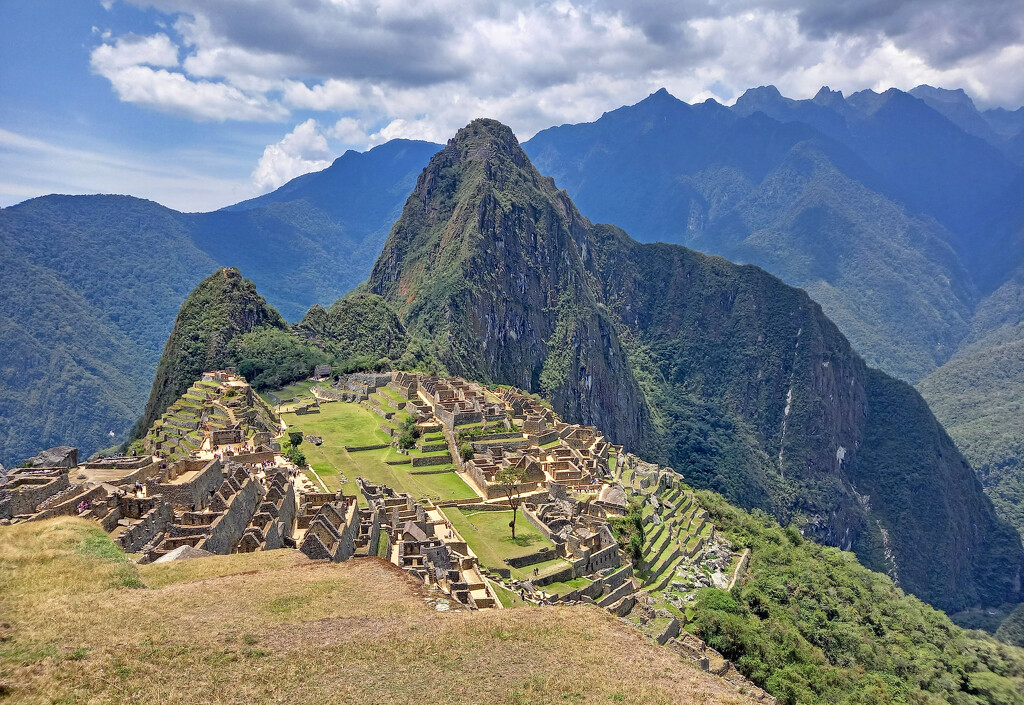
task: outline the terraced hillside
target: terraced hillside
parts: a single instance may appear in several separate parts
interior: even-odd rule
[[[643,528],[642,550],[639,556],[634,556],[638,602],[671,615],[663,627],[673,618],[682,626],[693,617],[692,603],[695,591],[702,587],[729,588],[739,576],[741,554],[733,552],[729,543],[716,533],[716,528],[692,490],[673,472],[641,461],[631,454],[624,454],[612,468],[613,480],[623,486],[630,504],[630,513],[638,515]],[[654,633],[646,624],[640,625],[653,637],[658,638],[665,629]],[[629,610],[620,610],[623,615],[631,615]]]
[[[256,432],[263,431],[276,435],[277,425],[274,414],[261,397],[254,394],[249,385],[226,386],[214,381],[200,381],[196,382],[155,421],[141,443],[146,452],[158,454],[170,461],[188,458],[191,453],[199,450],[209,432],[241,426],[249,440]]]

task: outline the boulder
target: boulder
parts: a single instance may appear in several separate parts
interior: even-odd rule
[[[198,549],[188,545],[183,545],[162,556],[154,561],[154,563],[162,563],[171,562],[177,560],[208,557],[215,554],[205,550]]]

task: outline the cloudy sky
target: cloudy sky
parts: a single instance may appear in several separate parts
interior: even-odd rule
[[[0,207],[46,193],[129,193],[184,210],[209,210],[267,191],[306,171],[323,168],[347,149],[362,150],[397,136],[442,142],[473,117],[490,116],[510,124],[522,140],[553,124],[594,120],[607,110],[636,102],[662,86],[687,102],[712,98],[729,104],[748,87],[772,83],[791,98],[811,97],[822,84],[849,93],[862,89],[911,88],[921,83],[967,90],[981,108],[1024,104],[1024,4],[1019,0],[563,0],[551,2],[468,0],[2,0],[0,30]]]

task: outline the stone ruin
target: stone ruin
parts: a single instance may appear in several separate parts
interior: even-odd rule
[[[497,607],[498,601],[482,573],[476,556],[439,507],[428,507],[416,501],[409,494],[399,493],[384,485],[375,485],[357,477],[357,484],[373,512],[379,519],[387,538],[387,558],[428,585],[440,590],[471,610]]]
[[[298,518],[298,526],[305,531],[299,550],[311,559],[339,562],[347,560],[356,554],[356,539],[359,535],[360,527],[360,515],[355,497],[339,493],[316,493],[304,495],[302,508]]]
[[[0,490],[0,521],[35,521],[60,516],[74,516],[95,519],[128,554],[142,554],[141,562],[154,561],[185,545],[214,554],[279,548],[292,542],[295,516],[295,488],[283,469],[264,471],[262,464],[247,465],[217,459],[170,462],[150,456],[104,458],[78,466],[66,467],[78,454],[58,449],[36,456],[35,462],[53,462],[53,467],[20,468],[9,474]],[[101,479],[71,482],[70,476]]]

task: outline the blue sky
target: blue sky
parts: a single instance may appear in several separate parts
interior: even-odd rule
[[[715,99],[728,103],[748,87],[772,83],[792,97],[809,97],[824,83],[848,93],[861,89],[910,88],[921,83],[966,89],[981,107],[1018,107],[1024,100],[1024,5],[1017,0],[932,0],[819,2],[812,0],[694,0],[690,2],[575,0],[539,2],[424,0],[414,3],[382,0],[3,0],[0,27],[0,206],[47,193],[129,193],[184,210],[209,210],[264,192],[301,173],[323,167],[347,148],[364,149],[397,136],[442,141],[474,117],[489,116],[508,122],[523,140],[548,125],[589,120],[664,86],[683,100]]]

